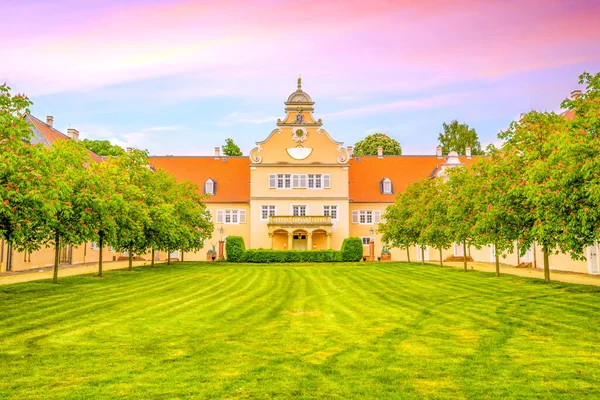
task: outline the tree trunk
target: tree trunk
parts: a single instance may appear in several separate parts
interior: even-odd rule
[[[542,252],[543,250],[544,268],[544,278],[546,282],[550,282],[550,274],[549,257],[548,250],[546,246],[543,246]]]
[[[131,246],[128,251],[128,263],[129,261],[128,267],[128,271],[132,271],[133,254]]]
[[[467,252],[466,241],[467,240],[463,241],[463,254],[464,270],[466,273],[467,269]]]
[[[151,267],[154,267],[155,255],[155,250],[152,246],[151,253]]]
[[[440,266],[444,267],[443,266],[443,260],[442,253],[442,249],[443,248],[439,247],[440,264]]]
[[[182,249],[181,254],[181,262],[184,262],[184,253]]]
[[[407,253],[407,259],[410,264],[410,250],[409,246],[406,247]]]
[[[495,258],[496,274],[496,278],[500,276],[500,268],[499,257],[497,249],[497,245],[496,244],[494,248]]]
[[[55,253],[54,266],[53,279],[53,283],[58,283],[58,269],[59,263],[60,243],[60,237],[58,233],[56,231],[55,236]]]
[[[171,250],[167,249],[167,264],[170,265],[170,251]]]
[[[424,255],[424,251],[425,251],[424,247],[421,247],[422,263],[423,266],[425,264]]]
[[[102,268],[103,266],[103,235],[99,235],[99,263],[98,276],[101,277],[103,272]]]

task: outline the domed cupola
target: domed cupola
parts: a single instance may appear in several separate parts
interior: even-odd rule
[[[314,121],[312,114],[314,111],[314,103],[309,95],[302,90],[302,80],[299,76],[298,81],[297,90],[290,95],[285,103],[286,116],[283,121],[279,120],[277,121],[277,125],[281,126],[291,124],[309,124],[321,126],[322,120]]]
[[[315,105],[311,98],[307,93],[302,90],[302,86],[301,77],[298,77],[298,83],[297,90],[290,95],[285,103],[287,107],[292,106],[301,106],[305,105],[310,106]]]

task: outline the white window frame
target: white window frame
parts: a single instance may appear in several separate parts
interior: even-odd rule
[[[352,224],[359,224],[359,210],[353,210],[352,213]]]
[[[297,216],[307,216],[308,214],[308,205],[306,204],[293,204],[290,209],[291,211],[291,215],[294,216],[296,216],[297,215],[294,215],[294,207],[304,207],[304,215],[302,215],[298,214]]]
[[[261,215],[261,220],[266,221],[268,221],[270,216],[275,216],[276,214],[276,205],[271,205],[267,204],[265,205],[261,205],[261,211],[260,209]],[[263,213],[266,209],[267,214],[266,218],[265,218]]]
[[[213,180],[210,178],[206,180],[204,184],[204,190],[205,194],[213,195],[215,194],[214,187],[214,180]],[[208,189],[209,187],[210,184],[210,190]]]
[[[383,181],[383,194],[392,194],[392,183],[390,179],[389,178],[385,178]]]
[[[267,186],[271,189],[276,189],[277,187],[277,174],[269,174],[269,178],[268,176],[269,182],[269,186]]]
[[[331,216],[331,220],[337,221],[338,219],[338,205],[323,205],[323,215],[326,216]],[[335,216],[331,215],[335,213]]]
[[[375,238],[371,236],[362,236],[361,238],[363,246],[369,246],[371,242],[375,242]],[[365,240],[366,239],[368,240]]]
[[[216,223],[219,224],[232,225],[245,224],[247,219],[246,214],[246,210],[242,209],[222,209],[217,211],[217,216]]]
[[[429,247],[427,246],[422,246],[418,244],[416,245],[417,255],[417,261],[423,261],[421,255],[422,251],[421,249],[424,248],[424,253],[425,259],[424,261],[429,261]]]
[[[464,252],[464,248],[462,243],[456,243],[455,241],[454,246],[454,256],[459,257],[464,257],[464,253],[463,255],[459,255],[459,251]]]
[[[97,251],[99,250],[99,246],[98,246],[97,242],[90,242],[90,249],[93,250]]]

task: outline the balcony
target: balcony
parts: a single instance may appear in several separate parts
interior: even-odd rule
[[[277,226],[283,228],[318,227],[316,226],[330,226],[333,224],[330,216],[270,216],[267,225],[272,226]]]

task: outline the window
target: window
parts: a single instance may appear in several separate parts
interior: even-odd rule
[[[93,250],[99,250],[99,247],[97,243],[95,242],[91,242],[90,245],[90,249]]]
[[[216,224],[233,224],[246,223],[246,210],[228,209],[224,210],[217,210],[217,219]]]
[[[267,220],[271,216],[275,216],[275,212],[276,208],[275,205],[262,205],[261,208],[261,219],[263,220]]]
[[[204,193],[207,194],[214,195],[215,193],[215,182],[210,178],[205,182],[204,187]]]
[[[330,174],[269,174],[269,188],[282,189],[290,189],[288,188],[301,189],[308,188],[313,189],[330,188]]]
[[[383,190],[382,190],[384,194],[391,194],[392,192],[392,183],[390,179],[386,178],[383,181]]]
[[[277,177],[277,188],[291,188],[291,175],[289,174],[278,174]]]
[[[332,216],[330,217],[334,220],[337,220],[337,205],[324,205],[323,208],[323,215],[326,216]]]
[[[293,205],[292,208],[292,215],[295,216],[306,216],[306,206],[304,205]]]
[[[369,245],[371,243],[372,239],[371,237],[362,237],[362,242],[363,246]]]
[[[352,224],[379,224],[381,221],[381,210],[352,210]]]

